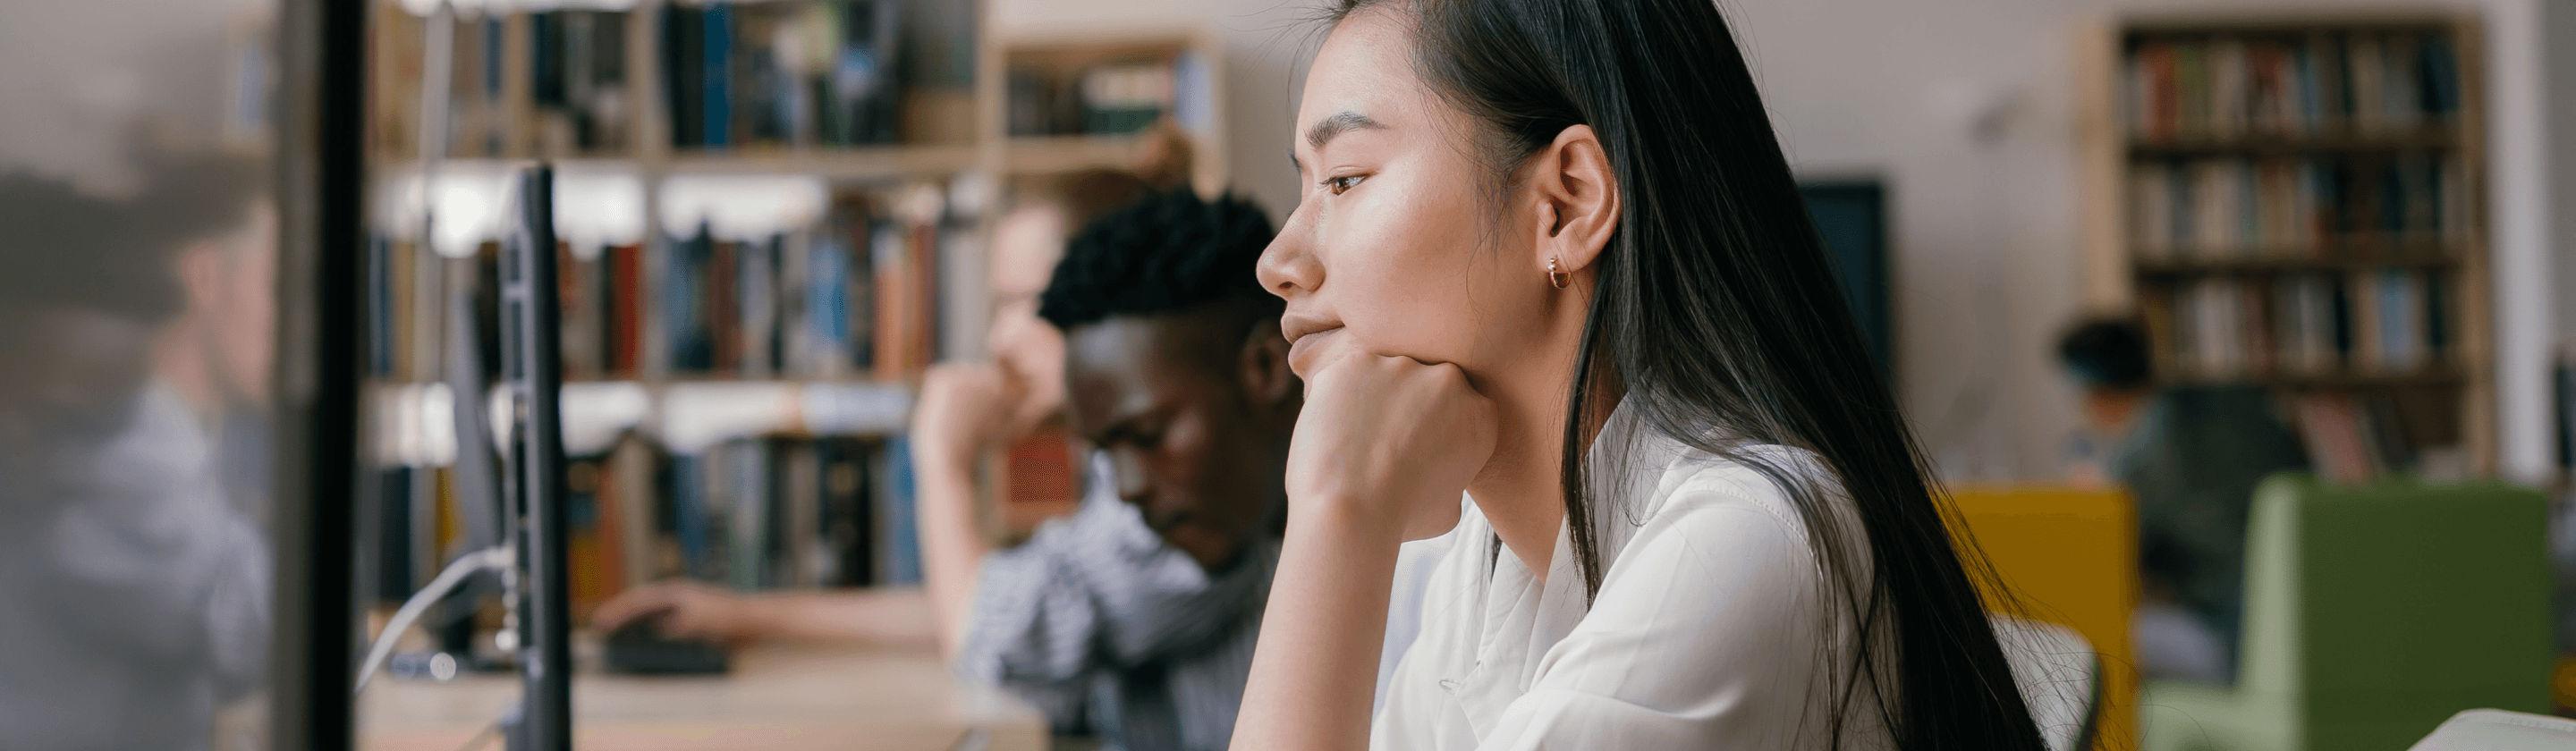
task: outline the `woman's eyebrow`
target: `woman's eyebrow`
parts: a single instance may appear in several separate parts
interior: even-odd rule
[[[1384,125],[1366,115],[1352,111],[1344,111],[1322,118],[1307,129],[1306,138],[1310,148],[1320,150],[1332,139],[1345,132],[1358,129],[1385,129]]]

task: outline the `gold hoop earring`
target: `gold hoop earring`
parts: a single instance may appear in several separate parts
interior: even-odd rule
[[[1553,287],[1559,289],[1566,289],[1570,283],[1570,274],[1560,270],[1558,258],[1552,257],[1548,260],[1547,273],[1550,282]]]

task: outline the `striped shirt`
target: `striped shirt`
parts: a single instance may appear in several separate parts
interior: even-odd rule
[[[1115,497],[1105,483],[1094,482],[1077,513],[1045,523],[1027,543],[986,557],[958,668],[964,676],[1009,688],[1045,712],[1057,734],[1095,733],[1108,748],[1142,751],[1223,749],[1230,741],[1278,551],[1277,540],[1263,540],[1231,567],[1212,574],[1150,531],[1135,508]],[[1107,478],[1099,462],[1092,475]]]

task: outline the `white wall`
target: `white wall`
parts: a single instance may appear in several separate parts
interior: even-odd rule
[[[2515,314],[2538,316],[2553,302],[2557,310],[2552,330],[2527,334],[2523,347],[2551,346],[2557,357],[2576,359],[2576,0],[2542,0],[2544,19],[2531,28],[2542,74],[2528,95],[2545,103],[2542,145],[2549,165],[2548,206],[2541,213],[2554,218],[2547,242],[2527,250],[2542,255],[2555,274],[2539,275],[2554,279],[2543,299],[2506,301],[2518,305]],[[2546,450],[2516,452],[2507,467],[2525,480],[2540,477],[2550,461]],[[2528,418],[2507,425],[2514,435],[2526,435],[2545,449],[2551,448],[2548,421]],[[2532,384],[2516,394],[2519,404],[2529,404],[2537,414],[2552,404],[2545,384]]]
[[[2153,0],[1730,0],[1726,4],[1791,158],[1803,176],[1877,175],[1890,189],[1900,392],[1928,447],[1952,480],[2052,477],[2062,472],[2060,442],[2076,424],[2075,396],[2048,354],[2058,328],[2085,308],[2076,105],[2079,35],[2128,13],[2242,12],[2247,4]],[[2268,7],[2293,9],[2438,8],[2482,13],[2487,36],[2494,215],[2490,218],[2497,275],[2502,427],[2508,468],[2527,470],[2546,457],[2546,395],[2539,383],[2555,319],[2576,333],[2576,262],[2549,264],[2550,247],[2576,250],[2576,148],[2561,149],[2553,168],[2540,125],[2551,111],[2565,124],[2576,116],[2576,11],[2571,0],[2275,0]],[[1295,186],[1285,156],[1297,73],[1310,49],[1313,0],[1091,0],[993,0],[994,23],[1006,27],[1059,28],[1196,18],[1222,31],[1227,51],[1229,167],[1236,183],[1278,214],[1291,206]],[[2556,47],[2558,77],[2545,89],[2540,72],[2546,47]],[[2576,139],[2576,127],[2560,126],[2555,140]]]
[[[263,0],[93,0],[85,2],[12,4],[8,21],[0,24],[0,112],[0,171],[17,170],[75,182],[82,190],[114,194],[138,187],[128,157],[137,126],[152,125],[155,137],[204,136],[222,125],[223,101],[234,71],[207,63],[228,60],[223,45],[232,38],[263,28],[276,3]]]
[[[2497,0],[2490,3],[2487,28],[2492,157],[2490,223],[2494,263],[2496,376],[2501,471],[2510,478],[2536,482],[2548,474],[2553,450],[2547,372],[2552,345],[2576,331],[2576,323],[2559,323],[2576,311],[2576,260],[2576,219],[2570,216],[2576,197],[2576,149],[2568,145],[2576,132],[2576,52],[2576,4],[2565,0]]]

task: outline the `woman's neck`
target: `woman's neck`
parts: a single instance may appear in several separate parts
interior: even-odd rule
[[[1495,451],[1467,489],[1505,547],[1542,581],[1547,576],[1565,515],[1562,470],[1568,397],[1573,387],[1573,369],[1569,366],[1551,378],[1534,378],[1477,384],[1480,391],[1496,403],[1498,424]],[[1579,438],[1587,448],[1623,395],[1616,378],[1595,379],[1587,407],[1586,424]]]
[[[1548,394],[1486,394],[1497,402],[1498,420],[1495,451],[1467,489],[1505,547],[1536,576],[1544,579],[1550,567],[1556,538],[1565,514],[1560,478],[1564,390]]]

